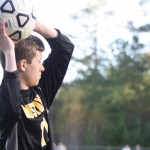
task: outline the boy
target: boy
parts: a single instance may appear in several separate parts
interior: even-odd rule
[[[32,35],[26,39],[21,41],[15,45],[5,32],[5,23],[2,19],[0,26],[0,47],[2,55],[4,59],[0,59],[4,70],[4,75],[0,89],[0,137],[1,145],[0,150],[53,150],[53,142],[51,136],[50,127],[48,119],[48,111],[57,92],[62,83],[64,77],[71,58],[74,47],[70,40],[58,30],[48,27],[39,21],[37,21],[35,27],[34,31],[38,33],[44,37],[49,44],[51,48],[51,52],[47,59],[42,64],[41,61],[42,57],[42,53],[44,50],[44,45],[42,41],[37,37]]]

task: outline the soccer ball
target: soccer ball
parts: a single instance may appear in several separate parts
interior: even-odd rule
[[[29,0],[0,0],[0,21],[3,17],[5,20],[5,26],[6,32],[12,40],[16,43],[23,39],[27,38],[30,35],[34,28],[36,20],[36,16],[34,8],[31,1]]]

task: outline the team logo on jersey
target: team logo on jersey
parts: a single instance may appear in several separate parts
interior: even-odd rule
[[[37,95],[32,102],[25,105],[21,105],[22,108],[27,118],[35,118],[39,116],[44,110],[44,107],[40,98],[39,95]]]
[[[44,113],[44,107],[40,98],[39,95],[37,95],[32,102],[25,105],[21,105],[22,108],[27,118],[35,118],[39,116],[43,111]],[[45,135],[49,134],[48,133],[48,126],[47,122],[43,116],[43,118],[39,128],[41,129],[41,146],[42,148],[45,144],[46,146],[47,139],[46,141]]]

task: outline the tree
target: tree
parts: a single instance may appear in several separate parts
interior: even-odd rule
[[[86,32],[83,37],[85,42],[87,40],[90,44],[85,43],[84,48],[80,47],[84,55],[78,58],[73,59],[84,66],[79,69],[79,78],[68,84],[65,84],[59,92],[53,111],[55,117],[53,122],[57,137],[65,138],[66,142],[78,145],[85,144],[96,145],[122,145],[125,143],[132,145],[139,143],[146,147],[149,143],[148,138],[150,134],[146,131],[150,129],[149,122],[150,107],[149,105],[150,93],[149,95],[150,87],[150,78],[149,74],[150,68],[150,55],[144,51],[145,45],[140,40],[140,36],[141,32],[148,32],[146,25],[135,29],[134,22],[128,20],[125,30],[129,30],[130,36],[129,40],[122,37],[115,39],[114,42],[109,45],[108,48],[112,53],[112,59],[109,59],[105,50],[103,50],[97,46],[98,42],[97,31],[97,22],[87,24],[87,21],[92,20],[96,20],[95,10],[91,8],[87,8],[82,13],[80,22],[82,22],[82,26]],[[111,11],[106,15],[110,16],[116,14]],[[77,16],[75,16],[76,20]]]

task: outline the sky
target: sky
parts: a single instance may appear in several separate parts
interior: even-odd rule
[[[107,0],[108,2],[106,6],[101,8],[97,13],[98,13],[98,34],[100,38],[98,38],[98,44],[99,48],[102,48],[107,50],[108,43],[112,42],[117,38],[121,36],[126,39],[130,39],[129,35],[130,33],[126,30],[125,29],[127,21],[128,20],[133,20],[134,22],[135,27],[139,27],[139,26],[144,24],[150,20],[150,16],[147,16],[143,17],[146,9],[149,12],[150,4],[144,5],[141,8],[138,4],[139,0]],[[73,35],[76,35],[80,33],[77,22],[74,21],[69,17],[73,14],[77,13],[81,8],[85,7],[87,3],[94,3],[98,2],[95,0],[41,0],[32,0],[33,3],[36,11],[37,18],[43,22],[48,25],[59,29],[65,34],[65,33],[69,33]],[[68,82],[73,80],[76,77],[77,73],[76,69],[73,67],[75,67],[71,62],[68,69],[67,73],[65,77],[64,82]],[[150,35],[142,33],[144,34],[140,37],[142,37],[140,40],[149,44]],[[104,12],[108,12],[112,9],[115,13],[115,15],[107,18]],[[45,51],[43,55],[44,59],[45,59],[49,51],[49,47],[45,41],[44,41],[47,50]],[[82,52],[76,49],[75,50],[73,54],[73,55],[77,55],[82,54]],[[2,78],[3,74],[1,68],[0,70],[0,82]],[[111,53],[108,49],[107,55],[111,57]],[[81,45],[88,44],[82,41],[81,41]],[[77,68],[81,66],[76,66]]]

